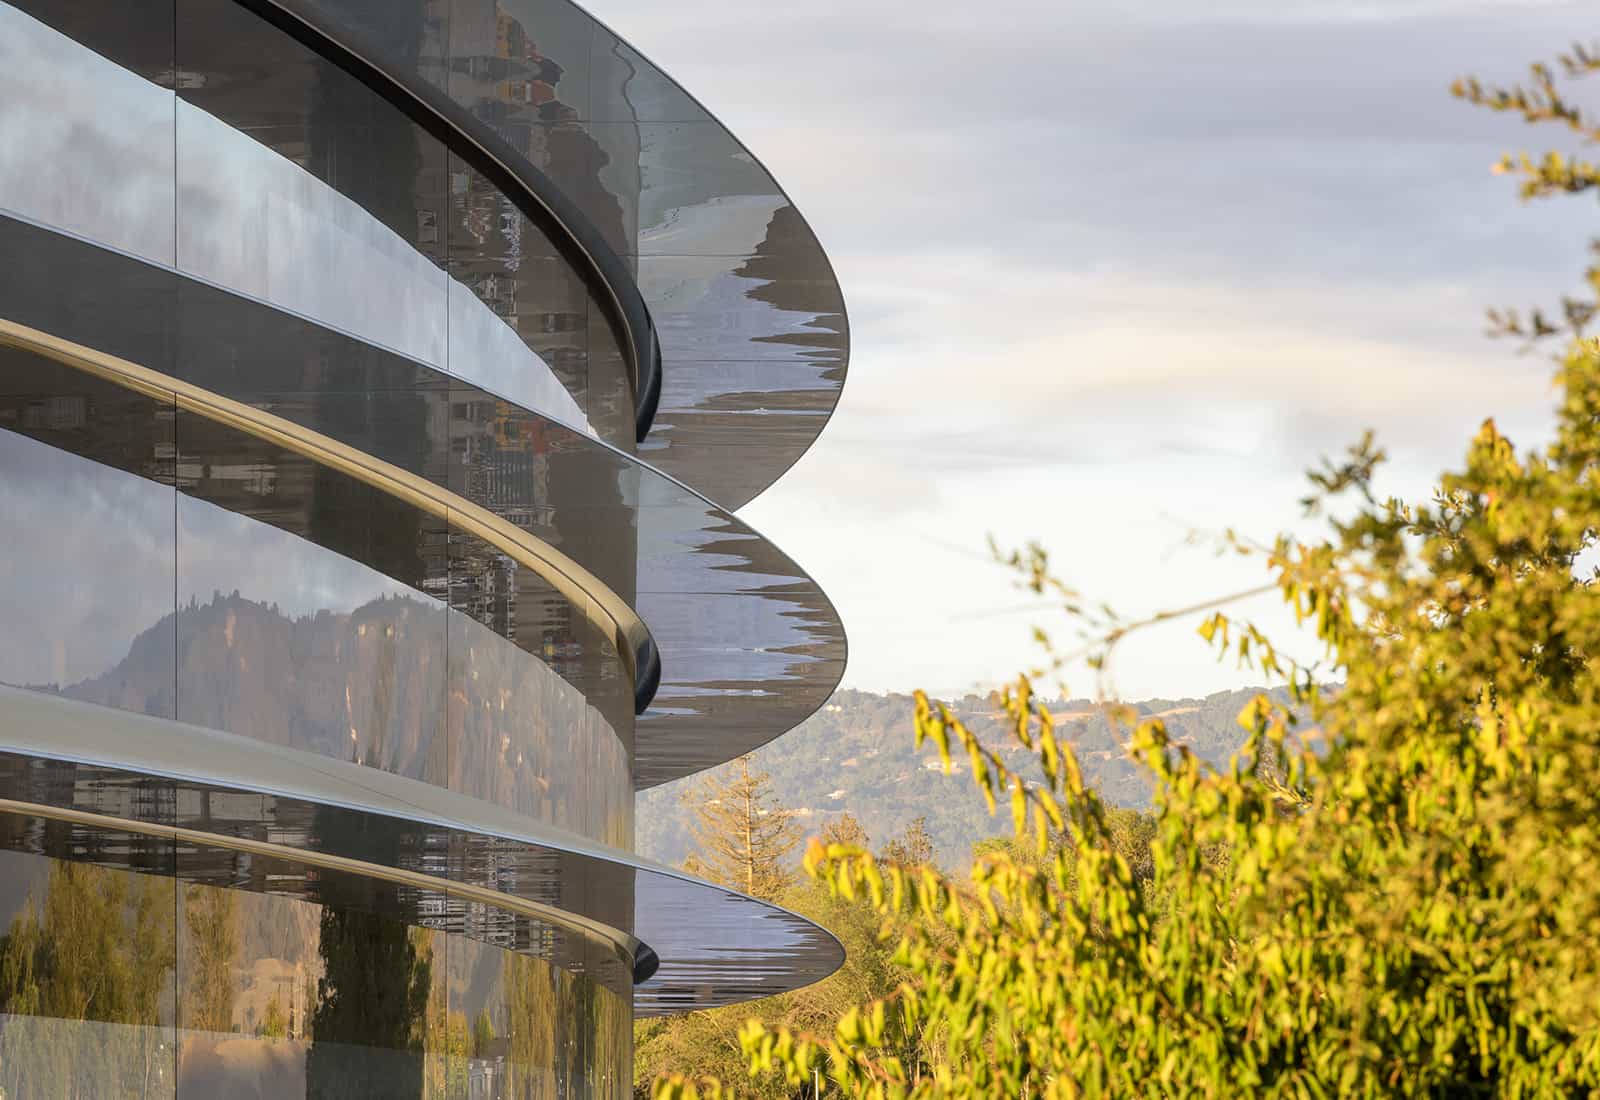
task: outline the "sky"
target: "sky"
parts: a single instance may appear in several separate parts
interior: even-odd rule
[[[1594,219],[1588,203],[1519,203],[1512,182],[1489,171],[1500,154],[1562,140],[1451,99],[1449,81],[1466,72],[1507,83],[1595,28],[1576,2],[1236,0],[1196,5],[1167,0],[839,1],[730,5],[721,0],[589,0],[588,6],[693,92],[764,161],[817,231],[844,287],[853,337],[849,377],[832,424],[795,468],[740,513],[808,568],[836,603],[850,636],[849,688],[950,693],[987,688],[1037,661],[1032,625],[1071,635],[1060,614],[1022,594],[986,549],[1040,540],[1067,583],[1133,617],[1246,588],[1266,579],[1258,563],[1214,554],[1208,536],[1232,527],[1265,540],[1299,521],[1305,470],[1373,428],[1392,458],[1380,487],[1413,498],[1453,463],[1486,415],[1522,445],[1539,442],[1551,425],[1550,361],[1483,336],[1485,306],[1545,304],[1577,285]],[[1255,675],[1214,661],[1188,620],[1129,639],[1105,684],[1071,675],[1069,693],[1176,698],[1260,682]],[[1239,606],[1309,658],[1272,596]]]

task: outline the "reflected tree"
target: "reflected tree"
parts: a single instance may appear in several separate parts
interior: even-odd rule
[[[164,1035],[159,1017],[175,964],[175,901],[173,881],[64,861],[52,861],[41,903],[32,895],[0,941],[0,1009],[7,1017],[0,1025],[0,1086],[8,1100],[31,1097],[145,1096],[172,1078],[170,1035]]]
[[[509,1068],[507,1097],[511,1100],[529,1100],[553,1094],[557,1021],[555,989],[552,966],[542,960],[515,953],[506,959],[507,1018],[506,1029]]]
[[[236,984],[234,970],[239,943],[238,895],[235,891],[192,884],[185,888],[186,935],[184,939],[183,1027],[208,1032],[228,1032],[232,1030]]]
[[[307,1059],[307,1097],[340,1100],[352,1096],[379,1096],[398,1099],[423,1096],[422,1048],[425,1036],[423,1027],[432,987],[432,952],[420,948],[404,923],[364,911],[328,906],[321,915],[320,942],[325,971],[317,984],[317,1002],[311,1020],[312,1047]]]

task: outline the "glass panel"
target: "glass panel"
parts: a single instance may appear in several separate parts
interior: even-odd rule
[[[50,1100],[72,1096],[174,1097],[175,912],[170,843],[139,836],[81,829],[58,822],[0,814],[0,1092],[10,1100]],[[154,874],[136,873],[114,863],[150,866]],[[115,852],[110,866],[96,851]]]
[[[411,506],[334,471],[188,414],[180,417],[180,483],[184,491],[178,506],[178,719],[434,782],[443,780],[446,762],[441,730],[445,660],[442,526]]]
[[[631,1096],[631,1005],[628,999],[589,978],[535,957],[452,936],[449,992],[451,1020],[464,1031],[464,1073],[468,1096],[520,1098],[573,1097],[618,1100]]]
[[[166,373],[171,373],[174,351],[171,324],[177,277],[168,270],[15,219],[0,217],[0,255],[26,257],[28,262],[0,264],[0,295],[6,318]]]
[[[841,386],[848,346],[842,301],[824,253],[804,222],[756,158],[669,77],[567,0],[452,0],[449,93],[552,181],[620,257],[706,258],[706,264],[676,263],[640,271],[640,285],[659,328],[666,362],[661,410],[680,414],[660,425],[648,451],[653,462],[736,508],[769,484],[814,440]],[[583,391],[574,391],[602,438],[627,448],[625,373],[592,307],[589,319],[590,362]],[[705,364],[771,359],[818,360],[819,377],[749,375],[750,386],[729,388]],[[805,392],[780,424],[767,424],[765,448],[741,447],[736,437],[747,431],[741,413],[768,413],[761,396],[770,391]],[[352,11],[371,9],[374,0],[318,0],[319,6],[339,18],[362,22]],[[464,265],[456,277],[486,302],[501,291],[482,285],[489,273]],[[585,34],[590,48],[582,65],[573,62]],[[571,390],[575,373],[553,363]],[[410,62],[398,54],[385,62],[405,69]],[[712,408],[701,396],[729,397]],[[438,20],[431,6],[423,20]]]
[[[242,1095],[266,1097],[443,1096],[428,1080],[442,1042],[445,954],[443,933],[375,912],[365,897],[354,907],[339,903],[338,875],[317,880],[322,902],[196,882],[181,884],[179,956],[179,1072],[182,1089],[209,1096]],[[250,860],[233,856],[246,869]]]
[[[451,580],[449,721],[453,788],[593,837],[601,834],[607,823],[606,809],[592,798],[591,783],[600,782],[624,795],[631,791],[627,757],[616,728],[631,729],[632,683],[603,635],[540,577],[468,534],[451,532]]]
[[[308,176],[348,199],[416,251],[442,263],[446,244],[443,226],[447,163],[443,146],[372,89],[232,0],[177,0],[177,53],[187,75],[179,91],[181,100],[287,160]],[[280,201],[292,201],[300,187],[273,188]],[[297,177],[278,170],[283,181]]]
[[[0,348],[0,515],[6,516],[6,544],[0,559],[0,681],[65,694],[79,699],[164,716],[173,715],[173,660],[174,492],[172,486],[173,408],[22,351]]]
[[[0,208],[154,261],[171,264],[174,256],[174,93],[147,80],[151,69],[171,70],[171,2],[118,5],[50,2],[38,5],[38,14],[75,34],[96,25],[100,33],[89,35],[89,44],[108,48],[113,61],[8,4],[0,4]],[[122,67],[131,63],[145,74]],[[153,21],[141,25],[141,14]]]
[[[443,612],[438,601],[371,568],[255,520],[185,496],[179,504],[179,720],[352,761],[408,777],[435,780],[444,773],[444,747],[439,738],[444,640]]]
[[[784,360],[814,364],[817,370],[839,371],[844,365],[848,347],[840,290],[831,279],[812,278],[803,270],[804,258],[786,249],[777,254],[757,253],[745,256],[646,256],[639,259],[639,284],[652,312],[667,362]],[[664,389],[677,385],[671,369],[664,375]],[[758,392],[768,387],[759,376],[750,388]],[[837,382],[830,379],[829,390],[837,390]]]
[[[375,93],[230,0],[178,0],[178,55],[187,75],[178,108],[178,266],[203,278],[292,310],[434,365],[444,366],[447,301],[443,269],[446,168],[445,148]]]
[[[114,63],[152,82],[170,86],[173,79],[173,0],[8,0],[11,7],[18,8],[77,42],[95,51]]]
[[[492,126],[519,150],[530,149],[529,137],[541,124],[566,118],[585,118],[588,112],[590,47],[593,23],[588,15],[564,0],[499,0],[493,3],[459,0],[452,5],[449,91],[452,98]]]
[[[669,255],[737,255],[757,247],[775,213],[791,205],[768,174],[719,123],[668,122],[664,123],[591,123],[587,129],[612,162],[603,176],[620,203],[632,211],[638,234],[630,252]]]
[[[549,237],[479,173],[452,157],[450,247],[452,280],[451,295],[450,365],[452,372],[475,384],[581,427],[587,387],[588,293],[576,270],[560,253]],[[561,383],[552,393],[551,376]]]
[[[329,394],[360,394],[382,391],[399,391],[424,397],[424,391],[442,391],[448,387],[448,377],[415,361],[265,305],[191,279],[177,278],[177,376],[215,392],[247,402],[263,395],[314,391]]]
[[[630,455],[635,452],[637,433],[637,421],[632,380],[627,358],[623,352],[617,327],[610,320],[611,314],[592,299],[589,310],[589,418],[600,437]]]
[[[596,25],[593,41],[592,101],[591,119],[602,122],[690,122],[709,121],[710,115],[674,81],[605,27]]]
[[[306,1064],[318,984],[326,972],[319,949],[320,907],[303,901],[190,882],[179,883],[179,1062],[182,1090],[209,1096],[242,1095],[265,1098],[306,1096]]]
[[[557,339],[569,346],[559,357],[565,362],[567,378],[559,380],[547,362],[521,339],[518,332],[498,316],[492,307],[517,310],[515,281],[504,272],[496,272],[491,265],[459,264],[450,285],[450,349],[452,370],[485,390],[547,415],[580,431],[588,430],[588,421],[572,391],[584,393],[576,378],[582,368],[584,353],[571,345],[581,343],[582,335],[562,334]],[[562,324],[582,319],[582,308],[575,312],[562,313],[550,318]],[[529,320],[537,326],[538,317]]]
[[[446,83],[445,60],[451,14],[449,0],[325,0],[317,5],[333,18],[333,28],[337,36],[359,43],[363,51],[370,50],[403,75],[413,75],[442,90]]]

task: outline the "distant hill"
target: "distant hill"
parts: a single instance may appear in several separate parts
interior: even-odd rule
[[[759,767],[771,773],[779,800],[800,814],[808,836],[819,831],[827,820],[848,810],[863,823],[875,848],[891,838],[916,816],[925,815],[941,861],[950,867],[963,863],[974,841],[1010,832],[1009,813],[990,819],[969,779],[966,762],[958,757],[959,777],[944,778],[934,748],[913,749],[911,696],[846,690],[837,692],[823,709],[795,730],[754,754]],[[1072,700],[1051,704],[1060,729],[1075,747],[1087,776],[1111,803],[1130,807],[1149,806],[1150,788],[1089,700]],[[1161,715],[1173,737],[1213,764],[1224,764],[1243,739],[1237,715],[1257,689],[1242,689],[1195,699],[1152,699],[1133,705],[1143,715]],[[693,844],[687,829],[691,814],[680,798],[703,778],[696,776],[642,792],[637,801],[637,848],[646,857],[669,864],[680,864]],[[992,747],[1020,756],[1024,751],[1000,729],[991,700],[969,694],[951,708]]]

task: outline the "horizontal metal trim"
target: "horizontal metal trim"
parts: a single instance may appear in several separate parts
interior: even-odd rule
[[[478,886],[329,853],[300,849],[285,845],[193,829],[0,797],[0,812],[34,816],[110,831],[123,832],[225,849],[352,874],[443,894],[512,912],[563,928],[609,946],[636,971],[639,962],[644,961],[652,974],[659,961],[631,935],[592,920],[538,902]]]
[[[443,92],[412,74],[392,71],[371,59],[376,52],[360,32],[347,26],[335,27],[311,5],[292,0],[234,0],[239,4],[337,66],[385,99],[478,170],[540,226],[555,225],[566,247],[582,259],[593,283],[598,283],[626,333],[634,393],[636,442],[646,439],[659,402],[662,369],[659,344],[650,312],[628,266],[579,207],[550,178]]]
[[[547,581],[582,615],[610,639],[634,682],[635,714],[643,713],[653,697],[661,675],[659,652],[649,630],[630,605],[584,567],[554,547],[481,506],[412,473],[298,424],[143,366],[0,317],[0,345],[27,351],[157,400],[175,400],[177,407],[279,446],[348,475],[418,509],[437,516],[490,543]]]

